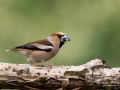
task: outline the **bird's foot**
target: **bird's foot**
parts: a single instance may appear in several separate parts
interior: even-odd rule
[[[48,68],[53,68],[51,67],[56,66],[52,63],[48,64],[47,65]]]
[[[30,62],[29,61],[30,65],[35,66],[35,63]]]

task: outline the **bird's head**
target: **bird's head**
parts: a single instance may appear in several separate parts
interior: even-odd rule
[[[69,37],[65,34],[62,32],[56,32],[52,34],[48,39],[49,41],[56,45],[59,44],[60,49],[61,48],[65,42],[70,41]]]
[[[62,32],[57,32],[51,35],[52,36],[57,36],[60,40],[60,42],[65,42],[70,41],[69,37],[65,34]]]

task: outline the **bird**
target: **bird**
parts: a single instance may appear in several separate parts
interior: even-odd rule
[[[67,35],[62,32],[56,32],[52,34],[45,39],[35,41],[19,46],[13,48],[9,50],[5,50],[8,51],[13,51],[21,54],[25,56],[30,64],[33,65],[36,63],[40,63],[40,62],[44,64],[44,63],[54,57],[65,43],[65,42],[70,41],[70,39]]]

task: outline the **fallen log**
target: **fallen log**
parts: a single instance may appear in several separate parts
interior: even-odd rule
[[[68,66],[53,66],[50,68],[43,66],[37,65],[35,66],[27,64],[18,64],[2,63],[1,61],[0,66],[0,89],[19,89],[24,90],[28,89],[37,90],[75,90],[120,90],[120,67],[112,68],[108,66],[105,65],[105,60],[95,59],[96,60],[91,60],[91,61],[85,64],[77,66],[72,66],[74,65]]]

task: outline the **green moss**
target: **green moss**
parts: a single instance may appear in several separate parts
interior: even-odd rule
[[[41,79],[40,77],[40,83],[45,84],[47,82],[47,78],[46,77],[42,77]]]
[[[66,76],[77,76],[83,78],[85,78],[85,72],[81,71],[67,71],[63,74]]]

